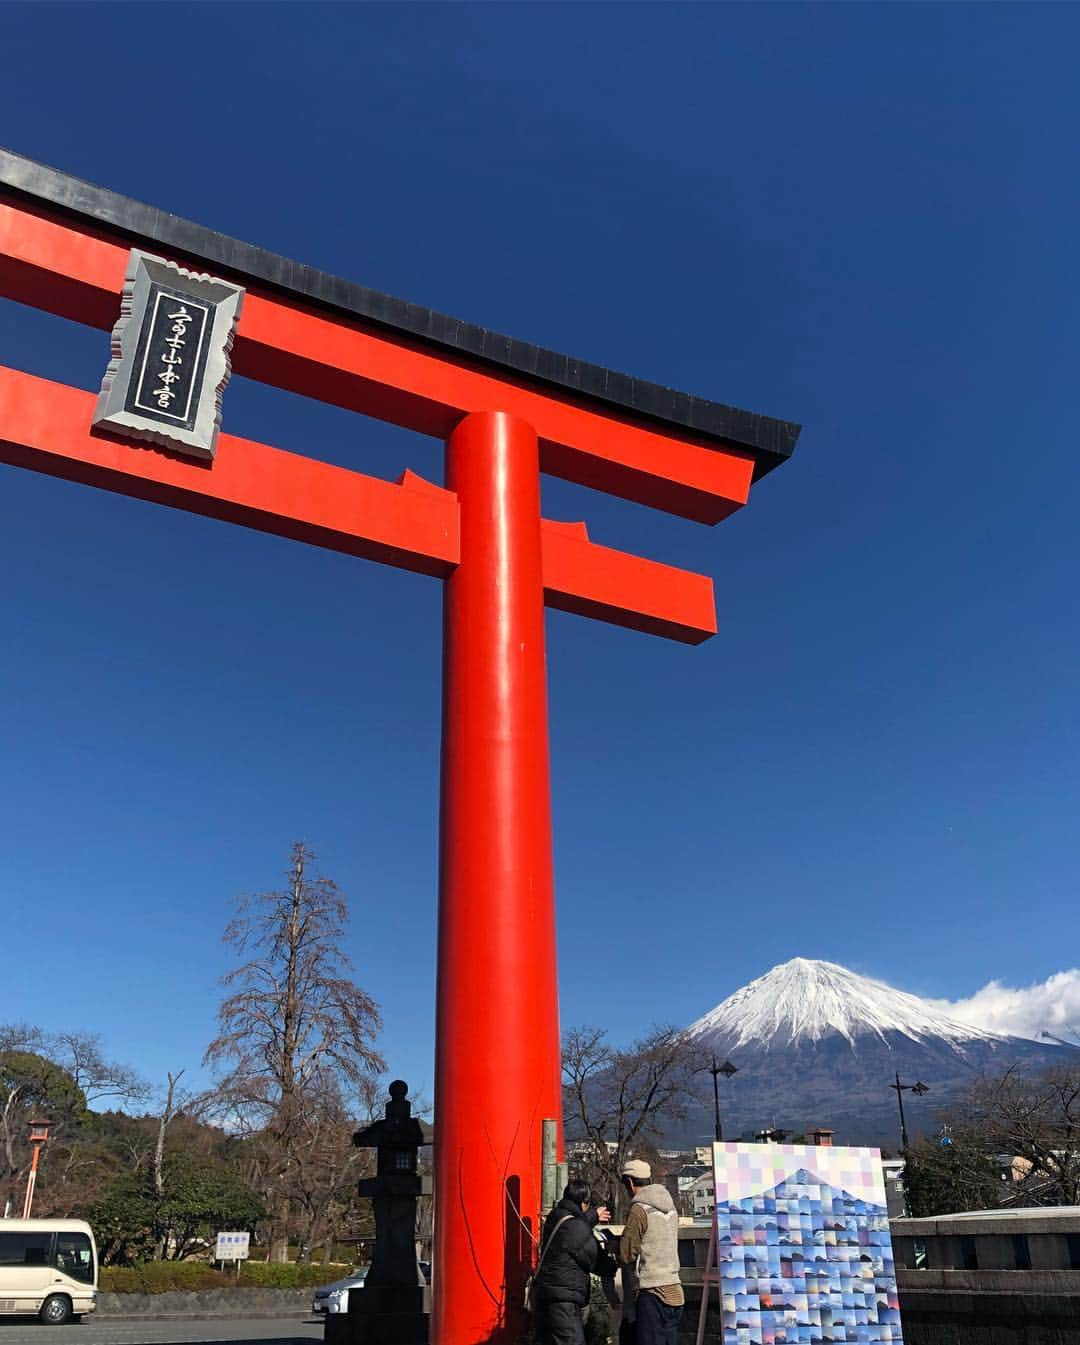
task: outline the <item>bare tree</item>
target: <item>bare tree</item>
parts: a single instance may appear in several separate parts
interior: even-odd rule
[[[947,1144],[916,1144],[909,1153],[905,1184],[914,1213],[928,1215],[1016,1202],[1026,1205],[1074,1205],[1080,1202],[1080,1066],[1068,1061],[1035,1077],[1018,1066],[974,1080],[941,1115]]]
[[[143,1102],[150,1096],[151,1088],[132,1068],[106,1059],[102,1051],[99,1034],[65,1031],[44,1037],[49,1057],[65,1069],[85,1096],[88,1106],[107,1100],[113,1103]]]
[[[298,1261],[307,1261],[316,1245],[323,1244],[325,1261],[347,1214],[354,1209],[357,1201],[356,1182],[362,1176],[372,1175],[372,1156],[370,1150],[357,1148],[350,1143],[355,1123],[344,1103],[335,1080],[328,1076],[314,1091],[305,1110],[294,1151],[294,1164],[290,1175],[289,1194],[298,1216]],[[370,1115],[375,1092],[374,1083],[364,1109]]]
[[[152,1170],[155,1199],[159,1207],[165,1196],[165,1142],[167,1129],[177,1110],[175,1105],[176,1085],[186,1070],[182,1069],[176,1073],[168,1071],[166,1097],[162,1110],[159,1114]],[[155,1258],[164,1260],[167,1250],[167,1231],[161,1230]]]
[[[0,1142],[6,1188],[0,1206],[10,1212],[25,1174],[31,1151],[26,1141],[26,1122],[36,1113],[43,1113],[50,1121],[50,1140],[45,1152],[39,1198],[60,1214],[76,1206],[89,1177],[103,1172],[109,1165],[86,1132],[91,1116],[90,1104],[106,1099],[127,1102],[139,1101],[147,1095],[146,1086],[130,1068],[105,1059],[98,1035],[72,1031],[48,1033],[28,1024],[0,1025]]]
[[[182,1069],[175,1074],[168,1072],[166,1098],[162,1110],[159,1115],[153,1165],[153,1178],[155,1194],[160,1201],[164,1194],[164,1155],[166,1131],[170,1122],[177,1112],[174,1104],[176,1085],[186,1070]]]
[[[1073,1205],[1080,1203],[1080,1065],[1065,1063],[1033,1078],[1015,1066],[996,1077],[980,1079],[966,1093],[961,1101],[959,1120],[964,1129],[981,1134],[987,1147],[1020,1162],[1026,1204]]]
[[[700,1080],[704,1062],[698,1046],[683,1032],[670,1026],[655,1027],[649,1035],[623,1049],[610,1046],[604,1029],[586,1026],[568,1030],[564,1037],[562,1057],[565,1108],[568,1136],[584,1141],[588,1148],[579,1151],[581,1175],[622,1201],[619,1173],[628,1156],[653,1156],[655,1143],[666,1126],[685,1117],[690,1106],[699,1100]]]
[[[352,964],[343,949],[347,914],[345,902],[334,881],[315,873],[315,854],[300,841],[293,844],[285,888],[241,899],[223,939],[248,958],[223,979],[230,992],[218,1010],[219,1033],[204,1056],[220,1075],[210,1103],[233,1125],[250,1132],[261,1131],[268,1143],[269,1159],[264,1175],[272,1220],[270,1259],[282,1261],[287,1258],[290,1194],[304,1132],[321,1083],[332,1076],[347,1104],[359,1096],[372,1075],[385,1067],[372,1042],[382,1023],[376,1003],[347,976]]]
[[[27,1140],[27,1122],[43,1114],[50,1120],[52,1138],[55,1142],[69,1127],[87,1116],[86,1097],[68,1071],[46,1055],[48,1039],[36,1029],[5,1027],[0,1030],[0,1066],[0,1138],[3,1148],[3,1212],[6,1216],[18,1199],[18,1189],[28,1168],[31,1150]]]

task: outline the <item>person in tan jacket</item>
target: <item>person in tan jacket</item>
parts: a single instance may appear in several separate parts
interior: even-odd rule
[[[634,1309],[637,1345],[676,1345],[679,1322],[685,1299],[679,1275],[678,1242],[678,1214],[667,1188],[653,1181],[649,1164],[640,1159],[630,1159],[622,1167],[621,1178],[631,1201],[619,1248],[619,1260],[634,1269],[638,1290]]]

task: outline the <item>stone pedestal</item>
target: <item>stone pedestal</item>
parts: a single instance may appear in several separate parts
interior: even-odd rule
[[[328,1345],[429,1345],[430,1290],[425,1287],[408,1288],[397,1286],[367,1287],[350,1291],[348,1313],[326,1317],[325,1340]]]

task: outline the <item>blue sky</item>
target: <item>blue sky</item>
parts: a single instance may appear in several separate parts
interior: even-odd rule
[[[953,5],[113,5],[7,4],[0,67],[0,141],[28,156],[353,280],[602,364],[806,425],[795,459],[758,486],[746,511],[711,530],[547,479],[545,512],[588,521],[594,539],[714,575],[721,633],[696,651],[552,612],[548,632],[563,1022],[599,1021],[626,1038],[659,1021],[687,1022],[783,958],[826,957],[939,999],[968,997],[992,977],[1025,986],[1073,964],[1077,930],[1076,523],[1078,509],[1076,331],[1080,195],[1073,164],[1080,13],[1074,6]],[[438,582],[0,467],[6,654],[0,665],[2,891],[19,935],[5,960],[0,1017],[101,1031],[109,1048],[153,1077],[197,1062],[212,1033],[230,897],[276,884],[293,837],[306,837],[350,898],[356,975],[384,1006],[383,1048],[393,1071],[431,1089],[441,606]],[[226,430],[392,478],[406,467],[441,480],[440,444],[236,378],[225,396]],[[108,337],[0,300],[0,363],[96,389],[108,357]]]

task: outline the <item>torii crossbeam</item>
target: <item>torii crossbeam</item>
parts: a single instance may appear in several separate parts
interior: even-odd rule
[[[514,1341],[540,1201],[540,1120],[561,1115],[543,607],[554,607],[695,645],[716,632],[711,580],[596,544],[583,525],[541,519],[540,474],[544,472],[703,523],[718,523],[747,501],[751,483],[792,454],[799,427],[673,392],[440,316],[273,255],[0,150],[0,295],[108,331],[116,322],[132,246],[246,287],[232,357],[236,373],[446,440],[445,484],[437,487],[407,472],[396,484],[222,433],[212,462],[193,461],[92,428],[95,395],[23,372],[0,367],[0,461],[432,575],[444,580],[443,734],[436,1049],[436,1215],[433,1327],[435,1345]]]

